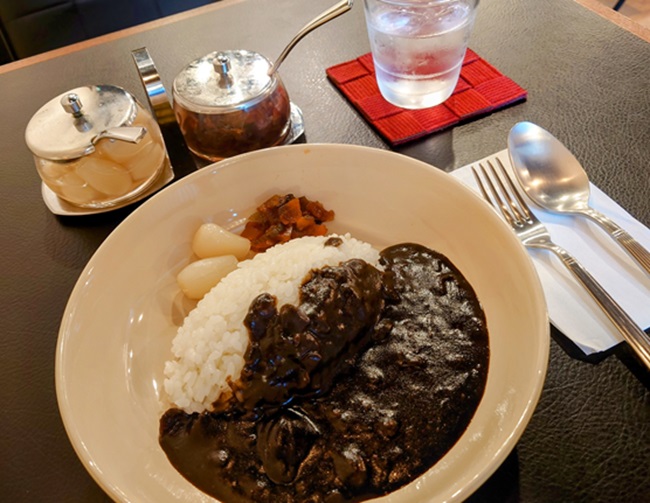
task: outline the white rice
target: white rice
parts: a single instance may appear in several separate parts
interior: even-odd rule
[[[228,389],[227,379],[234,381],[238,379],[244,364],[244,355],[248,345],[248,333],[243,321],[251,303],[259,294],[267,292],[277,297],[279,307],[285,304],[297,304],[299,287],[310,270],[338,264],[352,258],[360,258],[374,265],[378,264],[379,253],[370,245],[346,235],[338,236],[344,241],[339,247],[324,246],[325,241],[333,236],[305,237],[275,246],[249,260],[243,261],[204,297],[187,317],[175,336],[172,345],[173,359],[165,364],[165,390],[172,405],[190,412],[207,410],[223,391]]]

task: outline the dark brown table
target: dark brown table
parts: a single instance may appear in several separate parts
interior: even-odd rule
[[[145,100],[129,51],[147,45],[169,90],[173,77],[186,62],[217,49],[247,48],[274,58],[301,25],[332,3],[328,0],[224,0],[220,4],[0,68],[0,187],[2,191],[0,297],[0,395],[2,426],[0,437],[0,500],[15,502],[88,502],[108,499],[83,468],[68,441],[57,408],[54,386],[54,354],[59,324],[68,297],[82,269],[102,241],[134,208],[88,218],[61,218],[50,214],[40,198],[39,180],[22,134],[31,115],[44,103],[61,92],[89,83],[119,84]],[[530,92],[526,102],[396,149],[448,171],[505,148],[506,132],[519,120],[531,120],[554,132],[583,162],[592,180],[646,225],[650,225],[650,48],[648,32],[613,15],[614,23],[585,7],[592,0],[483,0],[470,46]],[[650,399],[648,375],[637,367],[624,346],[590,363],[574,357],[562,335],[554,332],[547,378],[539,405],[519,444],[502,466],[470,500],[540,502],[650,501]],[[389,148],[325,78],[325,68],[369,51],[360,0],[353,11],[306,37],[285,62],[281,72],[292,99],[304,110],[307,142],[352,143],[381,148]]]

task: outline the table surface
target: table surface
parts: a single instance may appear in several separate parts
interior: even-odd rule
[[[217,49],[243,48],[258,51],[273,59],[302,25],[332,3],[328,0],[226,0],[212,6],[48,55],[0,67],[0,185],[2,193],[1,232],[0,372],[3,432],[0,436],[0,498],[4,501],[108,501],[74,454],[59,416],[54,387],[54,356],[59,324],[68,297],[82,269],[106,236],[133,210],[125,209],[89,218],[61,218],[50,214],[40,198],[40,183],[22,136],[29,119],[43,103],[66,90],[92,83],[110,83],[124,87],[146,102],[130,53],[133,48],[148,47],[168,89],[174,76],[187,62]],[[470,47],[530,92],[527,101],[394,150],[450,171],[504,148],[508,131],[517,121],[530,120],[555,133],[583,163],[591,179],[645,225],[650,225],[650,125],[650,48],[643,29],[628,30],[619,17],[609,21],[583,5],[590,0],[506,0],[481,2]],[[553,333],[548,373],[540,402],[517,447],[492,477],[469,500],[474,501],[647,501],[650,493],[650,397],[647,372],[640,370],[624,345],[595,364],[573,357],[561,334]],[[307,36],[284,62],[281,72],[293,101],[304,110],[307,143],[350,143],[385,149],[389,148],[326,79],[325,68],[369,51],[360,0],[351,12]]]

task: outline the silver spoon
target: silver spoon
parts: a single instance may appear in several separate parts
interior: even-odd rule
[[[304,26],[294,37],[285,48],[275,61],[269,70],[268,75],[272,76],[277,70],[286,57],[296,44],[307,34],[317,28],[351,9],[353,5],[353,0],[342,0],[325,11],[323,12]]]
[[[650,253],[628,233],[606,216],[589,206],[590,189],[588,176],[576,158],[558,139],[542,128],[530,122],[519,122],[511,130],[508,137],[508,148],[515,174],[528,196],[541,207],[551,212],[584,215],[599,225],[650,275]]]

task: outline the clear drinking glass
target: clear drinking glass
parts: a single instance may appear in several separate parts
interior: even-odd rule
[[[479,0],[364,0],[366,21],[378,85],[382,95],[387,101],[402,108],[417,109],[435,106],[445,101],[452,93],[457,83]]]

